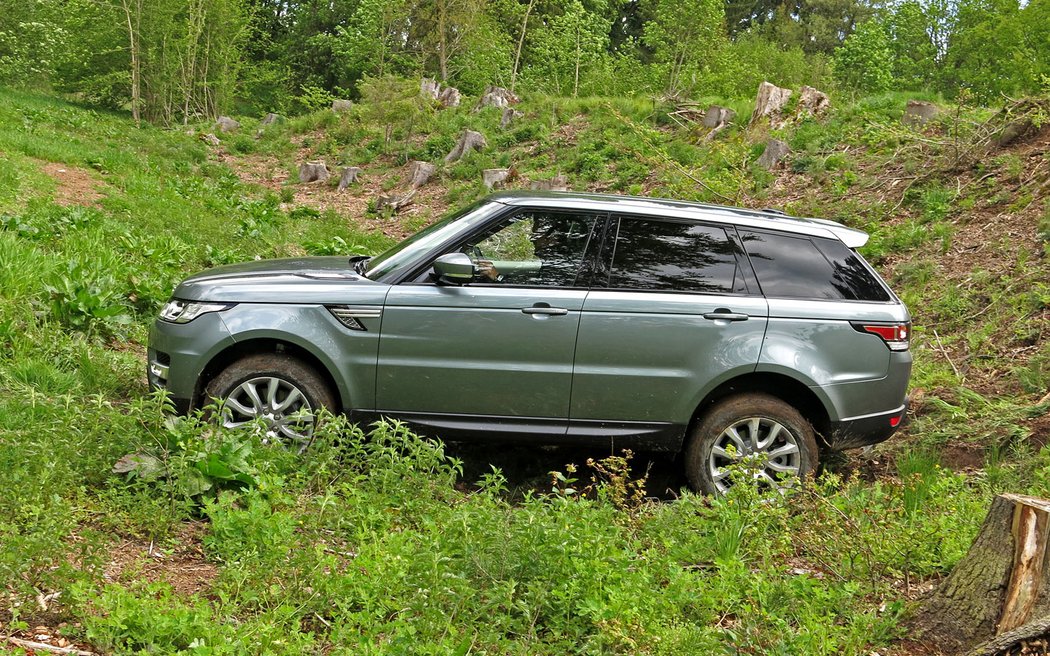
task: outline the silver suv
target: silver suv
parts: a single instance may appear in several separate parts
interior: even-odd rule
[[[904,419],[911,362],[908,310],[856,251],[868,235],[830,221],[787,217],[784,213],[608,195],[509,193],[491,196],[422,231],[377,257],[317,257],[251,262],[208,270],[182,282],[150,331],[149,385],[167,390],[182,412],[219,398],[229,427],[262,420],[270,436],[303,449],[311,441],[314,412],[322,406],[364,421],[383,416],[399,418],[426,432],[451,439],[505,440],[683,452],[686,475],[694,489],[723,493],[729,483],[727,465],[749,455],[770,485],[814,471],[822,450],[858,447],[887,439]]]

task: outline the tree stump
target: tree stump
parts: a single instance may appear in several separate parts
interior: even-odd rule
[[[498,168],[496,169],[487,169],[483,170],[482,175],[484,184],[490,191],[498,187],[504,187],[511,174],[511,170],[507,168]]]
[[[345,190],[350,185],[358,180],[361,170],[359,167],[345,167],[341,174],[338,186],[339,191]]]
[[[376,209],[381,210],[389,208],[395,213],[411,203],[416,193],[414,188],[406,192],[398,194],[382,195],[378,196],[376,204]]]
[[[232,132],[237,130],[240,126],[239,122],[227,116],[219,116],[215,125],[215,129],[220,132]]]
[[[702,121],[704,126],[712,129],[705,135],[704,140],[710,140],[726,128],[736,118],[736,112],[730,109],[716,105],[711,105],[704,113]]]
[[[420,95],[430,100],[437,100],[440,92],[440,85],[433,78],[422,78],[420,86]]]
[[[913,126],[921,126],[936,118],[940,114],[941,110],[938,106],[932,103],[924,101],[908,100],[902,119],[903,124]]]
[[[487,146],[487,142],[485,138],[481,133],[467,129],[461,136],[455,147],[445,158],[445,163],[451,163],[457,161],[470,152],[483,149]]]
[[[783,141],[776,139],[770,139],[767,143],[766,147],[762,154],[756,162],[757,165],[769,170],[778,166],[791,151],[789,145]]]
[[[524,113],[516,110],[510,107],[507,107],[503,109],[500,122],[500,129],[507,129],[515,119],[524,117]]]
[[[800,118],[807,114],[814,116],[818,116],[826,111],[830,108],[830,99],[826,94],[812,87],[805,85],[801,87],[798,105],[796,113],[796,118]]]
[[[551,191],[567,191],[569,190],[567,177],[562,174],[558,174],[554,178],[547,180],[537,180],[530,183],[530,190]]]
[[[971,648],[978,643],[1016,631],[1032,619],[1050,615],[1050,596],[1044,586],[1047,562],[1046,554],[1050,520],[1050,501],[1021,495],[1003,494],[994,499],[979,533],[967,554],[929,597],[912,623],[916,636],[923,640],[934,642],[943,650],[957,652]],[[1006,640],[1031,638],[1031,627]]]
[[[435,172],[437,168],[433,164],[421,161],[413,161],[409,163],[409,188],[413,190],[417,189],[427,183]]]
[[[353,103],[351,100],[343,99],[334,99],[331,107],[333,112],[339,113],[343,112],[348,111],[353,107]]]
[[[327,167],[323,161],[318,161],[314,162],[308,162],[300,165],[299,174],[299,179],[301,183],[319,182],[323,182],[328,179],[330,174]]]
[[[764,80],[760,85],[756,97],[755,108],[751,118],[751,125],[763,118],[768,118],[773,127],[777,127],[782,121],[783,111],[792,94],[792,90],[778,87]]]
[[[452,87],[446,87],[440,91],[437,100],[443,108],[458,107],[461,101],[461,95],[459,89]]]
[[[506,89],[501,87],[489,86],[480,99],[476,110],[489,106],[504,108],[519,102],[519,98],[514,94]]]

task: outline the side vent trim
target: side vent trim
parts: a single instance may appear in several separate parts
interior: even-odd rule
[[[377,319],[381,317],[382,309],[377,307],[338,305],[330,305],[326,307],[333,316],[343,325],[349,329],[357,331],[367,331],[367,328],[361,323],[360,319]]]

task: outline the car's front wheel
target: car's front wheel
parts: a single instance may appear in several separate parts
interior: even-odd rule
[[[281,443],[293,450],[301,452],[311,444],[318,411],[322,408],[335,409],[335,399],[324,378],[310,366],[295,358],[284,354],[269,353],[248,356],[231,364],[213,379],[206,387],[206,396],[221,401],[220,420],[225,427],[235,428],[261,421],[266,431],[267,439]]]
[[[691,434],[685,453],[686,476],[693,489],[709,494],[724,494],[732,484],[732,465],[739,464],[741,473],[747,472],[763,485],[778,489],[814,472],[818,463],[819,453],[813,428],[794,407],[771,395],[759,393],[747,393],[724,399],[713,406],[701,417]]]

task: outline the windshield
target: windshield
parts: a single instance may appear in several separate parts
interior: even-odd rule
[[[365,276],[370,279],[377,280],[405,264],[413,261],[418,257],[451,238],[480,224],[504,207],[501,203],[482,200],[426,228],[406,239],[380,255],[373,258],[369,261]]]

